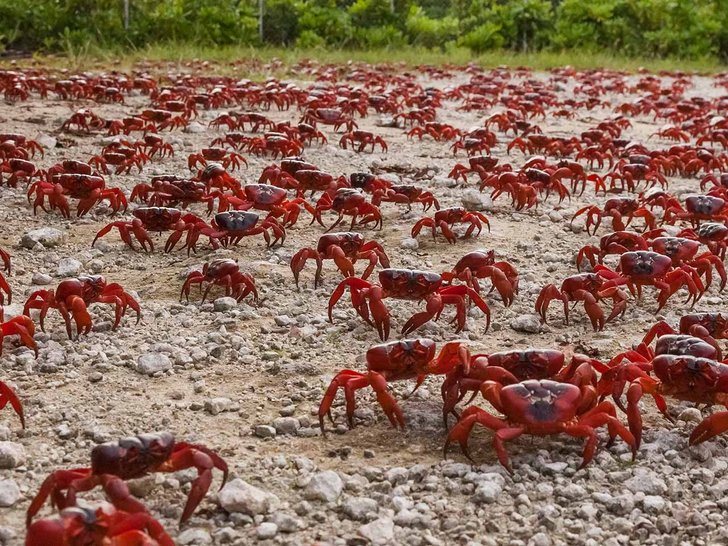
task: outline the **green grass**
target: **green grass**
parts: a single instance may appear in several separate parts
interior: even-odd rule
[[[511,67],[524,66],[537,70],[542,70],[569,65],[577,69],[593,69],[600,68],[633,71],[644,68],[650,71],[671,70],[705,73],[714,73],[728,69],[727,65],[714,58],[691,60],[671,58],[630,58],[607,53],[592,53],[579,51],[519,53],[511,51],[493,51],[475,55],[467,49],[457,48],[445,52],[411,47],[396,49],[352,50],[260,48],[242,47],[203,47],[190,44],[158,44],[142,49],[122,51],[103,49],[93,46],[69,50],[63,55],[36,55],[30,60],[20,59],[18,65],[38,64],[50,67],[76,69],[109,68],[128,69],[140,62],[167,63],[165,68],[176,67],[182,68],[187,63],[194,60],[205,60],[211,63],[210,71],[250,77],[251,64],[264,63],[277,59],[289,66],[301,60],[309,59],[324,63],[342,64],[351,61],[374,63],[403,63],[409,66],[421,64],[442,65],[448,64],[463,65],[474,63],[485,68],[490,68],[502,65]],[[244,65],[235,67],[231,63],[248,60]],[[9,60],[1,60],[0,66],[7,66]],[[271,74],[259,73],[261,77]]]

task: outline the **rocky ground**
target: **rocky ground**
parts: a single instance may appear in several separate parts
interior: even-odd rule
[[[369,390],[359,392],[355,429],[344,426],[342,399],[337,400],[335,433],[321,437],[316,411],[327,383],[340,368],[364,369],[363,353],[380,340],[342,299],[330,324],[326,318],[326,299],[340,278],[331,263],[325,265],[323,288],[313,289],[313,264],[304,269],[300,291],[294,285],[288,263],[296,249],[314,245],[324,229],[309,225],[305,212],[281,248],[267,249],[260,238],[250,238],[231,250],[141,254],[124,246],[115,231],[90,248],[95,233],[111,219],[102,206],[83,219],[66,221],[57,214],[33,214],[22,189],[0,188],[0,245],[13,255],[13,304],[5,307],[6,317],[18,313],[31,290],[54,287],[62,277],[98,272],[137,295],[144,313],[138,326],[130,314],[114,332],[107,306],[93,306],[94,332],[77,340],[68,341],[59,315],[51,311],[45,333],[37,333],[40,358],[6,338],[0,378],[16,388],[28,414],[25,432],[7,407],[0,416],[0,542],[12,546],[23,543],[25,510],[49,471],[88,465],[90,449],[98,443],[143,432],[170,430],[180,440],[201,443],[219,452],[231,467],[231,480],[219,494],[220,474],[216,473],[211,491],[187,525],[176,524],[195,472],[157,474],[132,482],[133,490],[181,544],[288,544],[527,545],[726,544],[728,540],[724,517],[728,504],[726,437],[689,449],[686,438],[702,414],[695,408],[670,400],[674,424],[659,416],[650,400],[643,402],[646,433],[635,463],[624,443],[600,449],[592,465],[580,471],[581,442],[569,437],[523,438],[508,445],[515,471],[511,477],[497,462],[488,431],[476,430],[472,443],[475,466],[454,447],[442,458],[446,431],[442,423],[438,376],[402,404],[408,427],[404,432],[392,429]],[[305,157],[325,171],[338,174],[376,169],[407,174],[426,167],[433,177],[415,181],[435,194],[443,206],[465,205],[486,211],[493,231],[453,245],[421,235],[418,241],[409,239],[409,229],[422,213],[385,203],[383,230],[362,232],[383,244],[395,266],[445,271],[468,251],[487,247],[519,269],[522,289],[513,306],[505,310],[497,297],[488,297],[494,324],[486,335],[483,313],[471,311],[465,332],[456,337],[446,315],[416,332],[440,342],[464,336],[475,353],[540,346],[589,353],[605,360],[639,340],[656,318],[652,290],[641,303],[631,302],[625,317],[595,334],[579,305],[573,324],[566,328],[554,304],[548,325],[540,325],[532,310],[540,287],[575,273],[574,256],[578,247],[599,241],[568,221],[579,206],[605,201],[588,195],[557,205],[553,198],[535,210],[516,215],[505,198],[492,203],[488,197],[445,177],[456,161],[444,143],[408,140],[401,129],[379,126],[380,116],[372,115],[360,123],[389,142],[389,153],[357,154],[336,148],[337,137],[329,130],[330,145],[307,148]],[[61,122],[82,105],[66,101],[33,99],[16,105],[0,104],[1,131],[37,136],[49,150],[37,164],[45,168],[65,158],[87,160],[107,138],[57,132]],[[219,257],[232,257],[254,276],[263,300],[257,306],[220,297],[209,303],[179,302],[181,284],[190,270]],[[109,185],[129,190],[155,173],[186,174],[186,156],[206,146],[218,134],[206,126],[220,111],[208,111],[187,130],[169,135],[177,150],[175,157],[147,165],[143,173],[109,177]],[[608,110],[579,111],[575,120],[547,119],[539,125],[550,135],[575,135],[613,114]],[[141,110],[147,100],[137,95],[122,105],[90,105],[102,117],[117,117]],[[446,107],[439,110],[440,120],[464,129],[480,124],[483,117]],[[659,127],[649,118],[639,118],[626,135],[642,142]],[[416,310],[414,302],[388,302],[396,329]],[[713,288],[697,306],[702,311],[723,311],[723,297]],[[253,182],[269,160],[251,157],[241,177]],[[686,309],[677,296],[661,315],[674,325]],[[689,95],[716,96],[709,78],[696,78]],[[507,159],[503,137],[492,154],[519,165],[525,160],[519,151]],[[695,180],[670,179],[671,192],[695,191]],[[400,401],[414,385],[406,381],[390,385]],[[294,111],[270,114],[277,120],[299,117]],[[445,88],[454,81],[422,82]],[[668,142],[650,139],[651,146],[669,146]],[[101,499],[98,491],[83,498]]]

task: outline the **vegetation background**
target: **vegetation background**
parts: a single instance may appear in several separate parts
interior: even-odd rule
[[[411,47],[445,53],[478,55],[488,51],[541,52],[578,51],[583,54],[608,52],[629,57],[728,60],[728,0],[313,0],[265,0],[262,37],[258,27],[258,0],[129,0],[129,26],[125,29],[123,0],[0,0],[0,49],[70,53],[96,48],[114,51],[138,50],[161,44],[192,44],[196,46],[281,46],[301,49],[402,50]]]

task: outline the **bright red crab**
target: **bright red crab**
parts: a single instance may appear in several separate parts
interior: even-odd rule
[[[147,154],[136,147],[117,142],[104,147],[101,153],[92,157],[89,161],[89,164],[96,168],[101,172],[107,175],[111,173],[108,166],[111,165],[116,167],[114,173],[118,175],[124,173],[129,175],[135,166],[140,174],[144,165],[151,160]]]
[[[471,252],[463,256],[456,264],[453,270],[442,274],[444,280],[451,283],[456,278],[472,288],[477,292],[481,292],[478,279],[490,278],[493,286],[490,290],[496,289],[503,302],[504,306],[508,307],[513,303],[514,297],[518,292],[518,272],[510,263],[503,261],[495,262],[495,254],[493,250],[488,251],[481,250]]]
[[[301,119],[301,122],[309,124],[316,128],[318,123],[326,125],[333,125],[334,131],[338,131],[343,125],[349,133],[358,126],[350,115],[344,114],[342,110],[337,108],[316,108],[307,110]]]
[[[428,122],[423,125],[413,127],[407,134],[408,138],[418,137],[421,141],[424,135],[428,135],[438,142],[443,141],[448,141],[462,136],[462,131],[450,125],[438,122]]]
[[[715,222],[728,222],[728,201],[718,197],[708,195],[688,196],[685,201],[685,209],[672,207],[665,210],[664,219],[665,223],[674,225],[677,220],[688,220],[693,227],[699,227],[702,221]]]
[[[664,234],[664,229],[656,229],[641,235],[635,232],[627,231],[617,231],[601,237],[599,247],[591,245],[587,245],[583,247],[578,251],[576,259],[577,270],[581,270],[582,261],[585,259],[590,263],[592,268],[599,264],[603,263],[604,257],[608,255],[620,255],[630,251],[647,250],[650,248],[650,243],[647,239]]]
[[[630,385],[627,391],[627,413],[629,425],[639,444],[642,432],[642,420],[639,407],[639,401],[644,394],[649,394],[654,398],[661,413],[671,421],[663,396],[667,396],[680,400],[700,404],[728,406],[728,365],[713,359],[689,354],[694,351],[699,354],[715,349],[700,339],[690,338],[696,340],[681,347],[686,350],[680,354],[658,354],[647,363],[638,359],[637,363],[629,361],[616,367],[614,374],[608,374],[600,380],[601,392],[605,395],[611,393],[618,397],[625,382],[629,381]],[[689,441],[690,445],[696,445],[712,438],[728,430],[728,411],[721,411],[712,414],[701,422],[691,433]],[[662,336],[684,338],[689,336]]]
[[[681,317],[676,331],[666,321],[660,321],[653,325],[643,339],[643,343],[648,344],[656,337],[672,334],[681,334],[688,335],[699,338],[705,341],[715,348],[717,360],[723,357],[721,355],[722,352],[716,340],[719,339],[728,339],[728,315],[721,313],[691,313]]]
[[[339,225],[346,215],[352,217],[350,229],[354,229],[354,224],[363,225],[374,223],[373,229],[382,228],[382,216],[379,208],[367,200],[366,196],[362,191],[352,188],[339,188],[333,196],[329,193],[324,193],[319,199],[313,212],[312,224],[315,220],[323,227],[322,215],[324,211],[332,210],[338,213],[338,219],[326,231],[330,231]]]
[[[352,370],[343,370],[336,375],[329,385],[319,407],[318,413],[321,430],[325,435],[324,418],[328,415],[332,422],[331,407],[340,388],[346,392],[346,416],[350,428],[354,427],[355,397],[356,391],[371,386],[377,396],[377,400],[394,427],[405,428],[404,416],[396,400],[388,388],[388,381],[416,379],[415,392],[428,375],[442,375],[461,368],[468,372],[470,361],[470,355],[463,341],[452,341],[445,344],[437,355],[435,342],[425,338],[418,338],[391,342],[373,346],[366,352],[367,372],[363,373]]]
[[[606,369],[605,364],[581,354],[573,354],[569,360],[562,351],[550,349],[527,349],[498,352],[491,354],[472,354],[469,371],[462,368],[455,369],[448,373],[441,387],[444,404],[443,417],[446,424],[448,415],[452,413],[459,417],[454,408],[470,391],[471,397],[465,404],[470,404],[486,381],[495,381],[503,385],[514,384],[522,381],[534,379],[548,379],[556,381],[570,381],[578,371],[583,374],[587,368],[578,369],[583,363],[598,371]],[[597,377],[593,376],[595,386]]]
[[[624,285],[628,287],[633,296],[640,298],[643,286],[653,286],[661,291],[657,295],[658,307],[656,313],[661,310],[672,295],[685,285],[690,295],[686,303],[693,299],[695,304],[704,292],[705,288],[696,269],[686,264],[675,268],[671,257],[649,251],[633,251],[621,255],[617,271],[613,271],[605,266],[601,265],[596,266],[595,270],[599,276],[606,279],[603,289],[608,289]]]
[[[468,166],[461,164],[456,164],[447,176],[457,181],[461,176],[464,182],[467,182],[467,175],[474,173],[478,174],[479,178],[482,180],[486,178],[496,167],[500,159],[490,156],[479,156],[468,158]]]
[[[290,265],[297,288],[299,284],[299,276],[304,267],[307,260],[312,258],[316,260],[317,266],[314,287],[316,288],[321,284],[322,276],[323,261],[328,259],[333,260],[337,267],[344,277],[355,277],[354,264],[358,260],[368,260],[369,263],[360,278],[366,280],[378,264],[385,268],[390,266],[389,260],[382,246],[377,241],[366,241],[362,234],[351,232],[323,234],[319,239],[316,249],[310,248],[303,248],[296,253],[291,260]]]
[[[154,207],[178,207],[184,210],[194,203],[208,203],[208,209],[214,208],[215,200],[221,198],[221,193],[217,191],[210,191],[205,183],[179,177],[175,175],[160,175],[152,178],[149,184],[141,183],[134,186],[129,200],[142,202]]]
[[[53,505],[61,509],[76,506],[76,494],[101,486],[114,506],[118,509],[133,513],[146,512],[144,505],[131,495],[125,480],[135,479],[157,472],[175,472],[189,468],[195,468],[199,474],[193,483],[180,520],[181,524],[188,520],[207,493],[212,480],[212,471],[215,467],[223,472],[223,486],[227,479],[228,467],[224,460],[213,451],[202,445],[179,442],[168,432],[144,434],[98,445],[91,450],[91,467],[55,471],[46,478],[27,510],[26,521],[29,527],[33,517],[38,513],[49,496]]]
[[[705,289],[710,288],[712,281],[712,269],[714,268],[720,278],[720,290],[723,290],[728,280],[722,260],[707,250],[699,255],[701,243],[692,239],[677,237],[658,237],[650,241],[650,248],[654,251],[670,257],[675,267],[686,265],[695,269],[700,276],[705,275]]]
[[[188,255],[190,251],[196,252],[196,243],[200,235],[207,236],[214,249],[218,248],[218,242],[224,247],[235,246],[245,237],[262,234],[268,247],[271,247],[280,241],[281,245],[285,241],[286,233],[285,229],[276,218],[268,216],[259,223],[259,215],[249,211],[229,211],[216,214],[210,225],[202,223],[197,223],[189,230],[185,245],[188,249]],[[271,240],[271,231],[273,235],[273,240]]]
[[[269,132],[260,137],[253,138],[248,142],[247,147],[248,152],[260,156],[266,156],[270,154],[275,158],[280,155],[284,157],[289,156],[295,156],[301,154],[303,150],[303,145],[301,141],[289,137],[283,133]]]
[[[314,210],[312,206],[302,198],[288,199],[288,194],[285,189],[266,184],[247,184],[240,193],[236,191],[236,195],[223,195],[220,206],[224,212],[230,207],[244,211],[255,209],[268,212],[268,218],[280,219],[284,227],[293,226],[297,221],[302,207],[313,214]]]
[[[22,315],[16,316],[5,322],[4,317],[4,310],[0,305],[0,356],[2,355],[3,341],[6,336],[18,335],[22,344],[27,347],[33,350],[37,359],[38,353],[38,349],[33,337],[35,333],[35,325],[31,319],[27,316]],[[4,406],[0,403],[0,409]]]
[[[10,406],[19,418],[23,429],[25,428],[25,421],[23,408],[21,402],[12,388],[4,382],[0,381],[0,410],[4,408],[6,405],[10,404]]]
[[[234,152],[229,152],[223,148],[203,148],[201,152],[191,154],[188,158],[188,167],[191,171],[196,169],[199,165],[203,168],[207,166],[209,161],[221,163],[224,169],[233,171],[241,168],[241,164],[248,166],[247,160],[239,154]]]
[[[298,181],[295,177],[296,173],[301,170],[321,172],[318,167],[304,160],[300,157],[294,156],[292,157],[286,157],[281,160],[279,165],[273,164],[264,168],[258,180],[259,183],[266,183],[282,187],[293,187]]]
[[[490,308],[475,290],[465,285],[442,286],[444,281],[441,275],[431,272],[403,269],[384,269],[379,272],[379,285],[357,277],[349,277],[340,282],[330,297],[328,307],[329,320],[333,322],[332,312],[334,307],[348,287],[351,291],[352,305],[363,319],[375,328],[382,340],[388,339],[390,331],[390,315],[382,300],[388,298],[415,301],[426,300],[426,310],[415,314],[403,326],[402,335],[409,334],[430,320],[438,320],[446,305],[456,305],[456,333],[460,332],[465,326],[467,298],[486,314],[486,333],[490,324]]]
[[[29,187],[27,195],[29,202],[34,195],[33,210],[35,215],[38,207],[47,212],[45,201],[47,197],[50,210],[58,209],[65,218],[70,218],[70,209],[67,197],[79,200],[76,212],[78,217],[84,216],[98,203],[107,200],[114,214],[121,210],[126,211],[128,204],[126,197],[121,189],[116,187],[107,188],[103,177],[91,174],[75,173],[54,174],[51,178],[51,182],[41,181],[36,182]]]
[[[9,273],[11,269],[11,261],[9,253],[0,247],[0,261],[3,268],[0,268],[0,306],[4,305],[4,298],[6,293],[7,295],[9,305],[12,301],[12,292],[10,287],[1,271],[5,270]]]
[[[462,238],[469,238],[477,228],[476,237],[481,233],[483,224],[487,226],[490,232],[490,224],[488,219],[484,214],[474,211],[468,211],[460,206],[438,210],[433,217],[425,217],[417,221],[411,229],[411,237],[416,238],[424,226],[432,229],[433,240],[436,240],[438,228],[450,245],[455,243],[457,239],[452,230],[452,225],[460,223],[467,223],[469,225]]]
[[[153,243],[147,231],[157,232],[172,231],[172,232],[165,244],[165,252],[171,252],[184,233],[198,225],[207,225],[204,221],[195,215],[190,213],[183,214],[181,210],[165,207],[141,207],[133,211],[135,218],[131,221],[119,221],[110,223],[98,232],[92,244],[92,248],[98,239],[110,232],[114,228],[118,229],[123,242],[133,249],[132,234],[145,252],[153,252]]]
[[[38,520],[28,528],[24,546],[175,546],[174,542],[165,531],[159,522],[150,515],[143,512],[131,513],[118,510],[107,502],[96,508],[85,508],[75,507],[62,510],[58,515]]]
[[[10,173],[10,176],[4,181],[8,187],[17,188],[18,181],[24,181],[29,185],[35,177],[41,179],[47,174],[42,170],[37,168],[32,162],[21,159],[8,159],[0,162],[0,185],[2,182],[2,173]]]
[[[25,304],[23,314],[29,317],[31,309],[40,309],[39,323],[43,332],[45,317],[50,309],[58,309],[64,320],[69,339],[72,339],[71,319],[75,320],[77,336],[90,333],[92,326],[92,321],[87,309],[93,303],[111,304],[115,306],[115,319],[112,329],[118,327],[129,306],[137,313],[137,325],[141,317],[141,312],[138,302],[117,283],[108,284],[103,276],[97,275],[63,280],[55,290],[39,290],[31,293]]]
[[[722,223],[709,223],[703,223],[696,229],[685,229],[678,233],[678,236],[696,240],[707,246],[710,251],[724,261],[728,244],[728,226]]]
[[[572,223],[579,215],[587,213],[586,226],[587,233],[594,235],[599,227],[604,217],[612,217],[612,229],[615,231],[624,231],[631,222],[636,217],[644,218],[647,229],[656,229],[656,219],[652,212],[640,204],[636,199],[624,197],[609,198],[602,209],[595,205],[589,205],[582,208],[577,211],[572,219]],[[623,220],[626,216],[626,222]]]
[[[410,211],[413,203],[419,203],[423,205],[423,210],[427,212],[433,205],[437,211],[440,209],[439,202],[432,193],[414,185],[391,185],[389,188],[375,190],[372,195],[372,204],[378,206],[383,202],[389,202],[402,204],[406,204]]]
[[[357,152],[363,152],[367,146],[371,146],[372,153],[374,152],[375,146],[379,145],[383,153],[388,152],[388,146],[385,140],[380,136],[375,136],[372,132],[359,130],[354,130],[346,133],[342,136],[339,142],[339,147],[346,149],[349,145]]]
[[[555,299],[563,302],[565,318],[565,324],[569,324],[569,303],[581,301],[595,331],[601,331],[607,323],[626,311],[627,295],[616,287],[607,287],[605,278],[598,273],[582,273],[567,277],[562,283],[559,290],[554,284],[549,284],[543,287],[536,301],[535,310],[541,317],[543,323],[547,323],[547,313],[550,302]],[[600,300],[612,298],[613,306],[610,315],[605,319],[603,310],[599,304]]]
[[[89,133],[93,131],[100,131],[106,127],[106,121],[88,109],[83,108],[71,115],[61,126],[61,130],[66,131],[72,130],[74,126],[77,130]]]
[[[593,371],[589,367],[585,372],[576,374],[570,382],[558,382],[545,379],[539,380],[535,379],[504,386],[494,381],[486,381],[481,388],[482,394],[496,410],[504,414],[503,418],[496,417],[475,405],[467,408],[449,434],[444,448],[445,452],[451,442],[458,441],[465,456],[471,459],[468,447],[468,440],[474,426],[478,424],[495,431],[493,444],[500,462],[509,472],[513,473],[504,443],[515,439],[524,434],[543,436],[561,434],[586,438],[580,469],[589,464],[595,453],[598,441],[595,429],[606,425],[609,432],[609,445],[619,436],[632,448],[633,458],[636,454],[635,436],[617,419],[615,406],[609,401],[597,402],[597,393],[592,385]]]
[[[204,303],[210,290],[214,286],[221,286],[225,288],[225,295],[233,297],[240,303],[248,294],[253,294],[254,301],[258,301],[258,294],[253,277],[246,273],[241,272],[236,261],[229,259],[220,259],[204,264],[201,271],[193,271],[189,273],[182,288],[180,298],[185,297],[189,302],[189,295],[192,285],[198,284],[202,292],[202,284],[208,283],[200,300]]]

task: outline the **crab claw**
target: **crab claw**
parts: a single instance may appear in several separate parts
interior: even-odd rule
[[[689,439],[689,445],[695,445],[711,439],[718,435],[728,431],[728,411],[721,411],[713,414],[704,419],[692,432]]]

